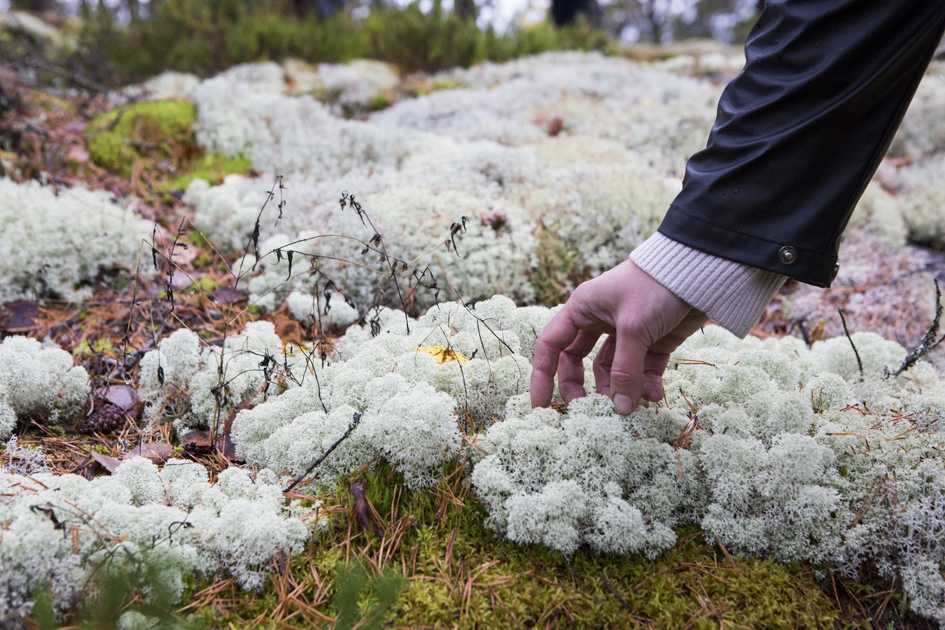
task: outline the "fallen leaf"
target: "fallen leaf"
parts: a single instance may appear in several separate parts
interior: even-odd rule
[[[458,361],[463,364],[470,362],[462,354],[448,347],[440,346],[422,346],[415,351],[422,352],[432,355],[438,364],[442,364],[453,361]]]
[[[369,500],[364,494],[362,482],[350,483],[350,489],[355,500],[355,513],[356,519],[361,527],[366,531],[372,532],[379,537],[383,537],[385,533],[383,529],[375,525],[371,514],[372,508]]]
[[[222,453],[229,460],[236,463],[243,463],[246,461],[236,453],[235,445],[232,441],[228,433],[224,433],[222,437],[218,440],[216,445],[218,452]]]
[[[207,450],[211,448],[212,444],[209,431],[198,431],[194,430],[184,435],[181,441],[185,448],[189,450]]]
[[[213,296],[217,302],[223,304],[236,303],[245,298],[245,294],[228,289],[222,288],[214,292]]]
[[[130,459],[134,457],[144,457],[148,459],[158,461],[162,463],[171,457],[173,451],[172,447],[168,444],[164,442],[152,442],[140,444],[129,452],[123,454],[123,459]]]
[[[90,454],[94,460],[104,467],[108,472],[113,474],[118,467],[123,461],[114,457],[108,456],[92,451]]]
[[[33,321],[39,314],[39,306],[37,302],[19,300],[4,304],[5,308],[10,312],[10,317],[2,327],[3,331],[15,333],[31,331],[35,326]]]
[[[825,337],[825,322],[823,319],[819,319],[818,321],[811,330],[809,334],[809,339],[811,343],[819,341],[823,341]]]
[[[107,401],[126,411],[138,404],[138,395],[135,388],[128,385],[109,385],[104,396]]]
[[[90,157],[86,148],[81,145],[74,145],[69,148],[66,157],[67,160],[76,162],[81,164],[89,161]]]
[[[297,321],[281,313],[276,313],[262,318],[274,324],[276,334],[282,339],[287,340],[301,340],[303,333],[301,326]]]
[[[555,117],[548,123],[547,130],[548,134],[553,137],[558,135],[562,130],[564,126],[563,120],[559,117]]]

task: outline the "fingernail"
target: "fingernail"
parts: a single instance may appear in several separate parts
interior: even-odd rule
[[[625,415],[630,413],[632,411],[633,407],[632,399],[628,396],[621,394],[615,395],[613,400],[617,413]]]

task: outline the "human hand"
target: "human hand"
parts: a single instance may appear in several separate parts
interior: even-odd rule
[[[663,398],[662,376],[672,351],[707,321],[706,315],[690,306],[629,260],[578,286],[565,305],[545,327],[536,340],[534,365],[531,377],[531,402],[534,407],[550,405],[554,389],[554,377],[557,372],[559,390],[566,403],[585,395],[583,359],[589,354],[602,334],[608,335],[593,363],[597,392],[612,398],[618,413],[629,414],[642,399],[657,401]]]

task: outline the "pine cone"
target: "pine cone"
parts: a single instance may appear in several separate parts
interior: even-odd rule
[[[123,410],[116,405],[110,403],[99,407],[89,416],[86,419],[79,432],[84,434],[101,433],[107,433],[115,430],[121,427],[125,420],[125,415]]]

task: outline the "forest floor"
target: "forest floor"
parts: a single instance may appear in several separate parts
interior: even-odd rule
[[[569,560],[539,547],[521,547],[501,539],[483,524],[484,512],[471,491],[459,461],[434,491],[408,492],[389,471],[359,471],[328,496],[307,498],[322,500],[331,524],[306,553],[274,564],[270,582],[261,592],[242,592],[232,579],[219,576],[194,583],[175,616],[198,627],[380,627],[478,627],[786,627],[929,628],[933,625],[910,614],[897,586],[873,579],[866,567],[860,583],[817,571],[815,567],[778,565],[769,561],[730,555],[722,545],[709,546],[697,531],[682,531],[675,549],[655,560],[598,556],[582,551]],[[86,130],[93,119],[112,108],[104,94],[83,90],[53,91],[23,86],[17,76],[3,76],[4,108],[0,115],[0,163],[5,176],[21,181],[39,179],[54,187],[80,186],[109,192],[115,199],[137,198],[136,212],[155,224],[153,247],[174,265],[151,279],[133,269],[114,270],[114,275],[95,284],[93,297],[80,304],[40,298],[9,303],[0,307],[0,336],[25,335],[59,344],[89,371],[94,388],[88,414],[70,424],[48,424],[37,418],[18,427],[19,444],[41,446],[56,473],[91,477],[110,474],[125,457],[145,456],[159,464],[174,456],[193,459],[215,474],[240,461],[226,437],[197,431],[180,437],[165,425],[159,438],[142,442],[138,423],[142,408],[135,389],[137,361],[171,330],[186,326],[211,344],[253,319],[273,321],[278,335],[313,345],[332,341],[332,336],[282,311],[265,314],[246,308],[247,298],[238,289],[228,263],[193,227],[179,192],[165,186],[194,156],[194,145],[183,142],[168,159],[138,161],[128,177],[97,166],[90,158]],[[823,325],[812,321],[805,327],[785,318],[776,299],[754,331],[759,337],[801,332],[812,341],[824,337]],[[79,612],[70,623],[95,627],[90,611]],[[367,577],[345,575],[338,566],[363,565]],[[146,599],[143,593],[130,593],[121,605],[131,609]],[[151,246],[143,246],[140,265],[154,265]],[[908,312],[888,316],[903,321]]]

